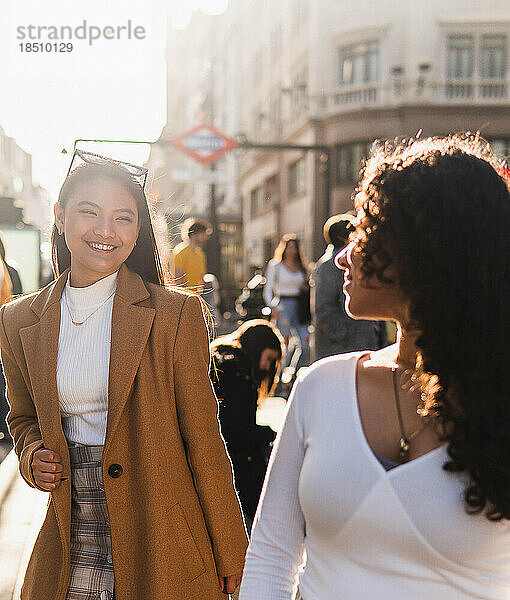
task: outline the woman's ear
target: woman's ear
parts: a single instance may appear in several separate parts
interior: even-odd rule
[[[61,234],[62,234],[64,230],[64,210],[62,206],[57,202],[54,206],[55,225],[60,235]]]

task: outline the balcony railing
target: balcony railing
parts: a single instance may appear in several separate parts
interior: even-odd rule
[[[363,85],[349,86],[344,86],[336,89],[328,95],[327,104],[329,110],[342,109],[342,108],[351,109],[358,106],[362,107],[380,104],[382,100],[382,86],[378,83],[372,83]]]
[[[443,86],[443,96],[446,101],[456,101],[482,103],[501,102],[509,99],[509,81],[498,79],[491,80],[487,79],[481,79],[477,80],[471,79],[458,79],[454,80],[447,80]]]
[[[326,95],[326,110],[330,113],[350,111],[360,108],[394,106],[405,104],[453,104],[457,103],[490,104],[498,104],[510,102],[510,80],[496,79],[444,79],[440,81],[427,80],[422,78],[410,81],[399,79],[391,80],[384,82],[350,86],[339,86]]]

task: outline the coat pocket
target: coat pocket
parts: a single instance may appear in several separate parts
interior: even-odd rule
[[[191,581],[195,579],[206,571],[204,563],[194,539],[183,511],[179,503],[177,503],[169,509],[169,519],[170,525],[175,535],[175,539],[179,549],[185,567]]]

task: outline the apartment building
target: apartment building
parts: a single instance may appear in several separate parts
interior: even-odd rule
[[[7,198],[15,204],[22,212],[23,223],[27,223],[42,231],[46,231],[49,227],[51,202],[49,196],[45,190],[39,186],[34,186],[32,179],[32,157],[19,146],[14,139],[6,135],[0,126],[0,198]]]
[[[198,15],[174,45],[169,61],[169,126],[176,134],[197,123],[200,116],[231,136],[267,146],[262,149],[237,151],[218,162],[215,177],[223,179],[219,202],[242,215],[244,277],[253,266],[266,264],[283,232],[299,234],[309,260],[316,260],[323,251],[322,224],[329,215],[349,209],[360,166],[374,139],[447,134],[462,131],[480,131],[502,155],[510,154],[510,3],[506,0],[430,0],[426,3],[413,0],[235,0],[224,14],[213,17]],[[195,181],[171,197],[206,207],[208,186]],[[297,145],[303,149],[288,150],[287,145]]]
[[[169,247],[173,247],[180,241],[179,226],[188,216],[201,217],[214,222],[218,243],[205,248],[208,261],[208,269],[219,277],[226,304],[231,303],[243,282],[242,217],[238,191],[238,162],[235,155],[228,155],[215,162],[212,167],[202,165],[173,147],[171,140],[202,123],[210,123],[228,135],[234,136],[238,131],[239,75],[241,68],[237,37],[239,33],[234,26],[236,10],[233,8],[223,15],[209,16],[196,11],[187,29],[183,31],[169,30],[167,50],[167,74],[168,120],[160,138],[153,148],[147,165],[153,174],[151,194],[157,201],[158,212],[164,215],[167,223]],[[211,212],[211,186],[215,183],[215,217]]]
[[[286,152],[254,154],[240,163],[240,192],[244,201],[245,258],[247,264],[261,264],[267,261],[281,234],[292,231],[302,237],[309,259],[316,260],[324,248],[321,233],[322,223],[328,215],[350,209],[352,192],[358,177],[361,161],[368,153],[373,140],[416,136],[441,135],[461,131],[480,131],[502,155],[510,154],[510,4],[505,0],[457,0],[420,2],[416,0],[362,0],[355,2],[327,0],[286,0],[270,9],[248,18],[251,3],[247,2],[245,21],[254,33],[242,37],[253,41],[251,68],[248,63],[244,79],[254,81],[252,92],[242,104],[241,120],[250,136],[263,141],[278,140],[282,143],[313,144],[330,148],[329,191],[324,189],[325,157],[318,152]],[[254,31],[265,32],[257,38]]]

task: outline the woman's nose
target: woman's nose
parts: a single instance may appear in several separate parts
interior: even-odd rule
[[[104,218],[97,221],[94,229],[94,233],[103,237],[113,237],[114,235],[112,224],[108,218]]]

